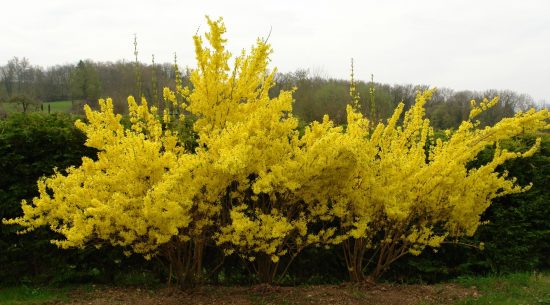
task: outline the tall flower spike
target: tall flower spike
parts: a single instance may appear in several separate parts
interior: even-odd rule
[[[177,55],[178,54],[174,53],[174,66],[176,82],[176,91],[180,91],[183,86],[181,75],[178,65],[177,60]]]
[[[350,79],[351,77],[350,86],[350,95],[352,103],[352,106],[357,110],[361,109],[360,108],[360,97],[358,91],[357,93],[356,85],[354,77],[354,61],[352,57],[351,62],[351,70]]]
[[[369,91],[370,99],[370,120],[375,123],[376,119],[375,96],[375,89],[374,80],[374,76],[375,75],[371,74],[371,79]]]
[[[135,60],[134,65],[135,63],[135,71],[137,95],[140,99],[142,96],[142,84],[141,75],[140,64],[138,58],[138,51],[137,44],[138,46],[137,39],[137,34],[134,34],[134,52]]]
[[[158,85],[157,76],[157,71],[154,54],[152,54],[152,69],[151,84],[153,93],[152,95],[153,101],[153,105],[155,105],[158,109],[159,107],[158,92],[157,83]]]

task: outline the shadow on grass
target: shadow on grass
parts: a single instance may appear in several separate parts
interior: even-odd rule
[[[69,299],[68,294],[70,288],[29,287],[24,285],[23,286],[11,287],[0,287],[0,304],[5,305],[16,305],[37,304],[54,301],[65,301]]]

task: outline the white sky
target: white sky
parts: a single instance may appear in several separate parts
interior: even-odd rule
[[[223,16],[228,29],[229,49],[235,53],[252,45],[257,37],[266,37],[272,27],[270,40],[275,52],[272,57],[272,65],[278,67],[280,72],[290,72],[300,68],[307,68],[327,76],[348,79],[350,57],[355,58],[357,78],[367,80],[373,72],[376,82],[424,84],[458,90],[508,89],[532,95],[537,101],[550,101],[550,0],[471,0],[459,1],[431,0],[307,1],[293,0],[266,1],[256,0],[205,1],[163,0],[150,1],[104,0],[85,1],[67,0],[0,0],[0,66],[14,56],[27,57],[32,64],[44,66],[75,62],[81,58],[99,61],[133,60],[133,34],[137,33],[140,61],[149,62],[153,53],[157,62],[172,62],[174,52],[178,53],[178,62],[182,65],[194,66],[192,36],[200,25],[201,33],[207,28],[204,16]]]

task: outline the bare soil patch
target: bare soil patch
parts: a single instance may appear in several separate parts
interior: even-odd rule
[[[94,305],[134,305],[174,305],[178,304],[201,305],[219,304],[224,305],[250,305],[254,304],[271,305],[293,305],[318,304],[353,305],[363,304],[374,305],[407,305],[430,304],[436,305],[453,304],[458,300],[467,297],[480,295],[476,288],[467,288],[452,284],[432,285],[398,285],[382,284],[371,286],[346,284],[340,285],[303,286],[299,287],[275,287],[262,285],[247,287],[203,286],[196,288],[185,290],[174,288],[150,289],[138,288],[96,287],[90,290],[78,289],[71,293],[69,302],[55,302],[47,304]]]

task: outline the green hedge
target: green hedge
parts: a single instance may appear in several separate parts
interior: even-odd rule
[[[485,213],[483,218],[491,223],[481,227],[475,237],[474,242],[485,241],[485,250],[476,252],[472,259],[478,263],[484,270],[498,273],[505,272],[550,268],[550,135],[541,135],[543,139],[540,152],[530,158],[514,160],[505,164],[500,170],[509,172],[511,176],[517,177],[519,185],[526,185],[533,182],[533,187],[528,192],[499,198],[491,208]],[[510,150],[520,150],[524,151],[535,142],[535,136],[526,136],[502,144]]]
[[[63,170],[70,166],[79,166],[82,156],[95,157],[96,151],[84,146],[85,135],[73,126],[75,118],[65,114],[51,114],[29,113],[31,114],[14,114],[0,122],[0,219],[16,217],[22,214],[20,202],[23,198],[29,200],[38,195],[36,181],[41,177],[53,174],[55,168]],[[49,242],[55,235],[46,229],[40,229],[29,234],[17,235],[18,226],[8,226],[0,224],[0,284],[15,284],[25,282],[68,282],[98,280],[110,280],[116,276],[116,271],[123,270],[132,260],[125,259],[118,249],[100,249],[91,248],[76,250],[60,250]]]

